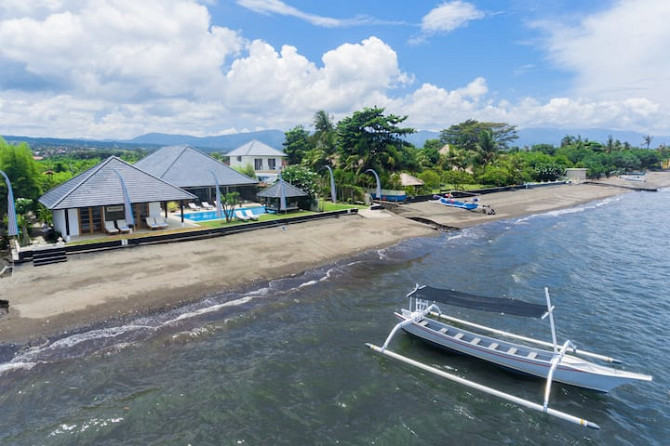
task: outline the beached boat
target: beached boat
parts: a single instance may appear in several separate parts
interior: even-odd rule
[[[584,357],[610,363],[619,363],[619,361],[609,357],[580,350],[569,339],[561,345],[557,344],[551,301],[548,290],[545,288],[546,306],[513,299],[478,296],[460,292],[423,286],[418,286],[407,295],[409,302],[408,308],[394,314],[400,321],[392,330],[382,347],[366,344],[373,350],[444,377],[543,412],[580,424],[597,428],[594,423],[548,408],[551,383],[555,381],[600,392],[607,392],[620,385],[636,381],[652,381],[652,376],[617,369],[588,361]],[[389,351],[388,347],[393,337],[400,329],[435,345],[483,360],[507,369],[548,380],[545,387],[545,399],[542,405],[515,397],[447,373]],[[545,318],[549,316],[552,338],[552,343],[506,332],[452,317],[443,313],[437,303],[518,316]]]
[[[449,196],[444,197],[435,195],[435,202],[441,204],[452,207],[468,210],[476,210],[479,204],[476,198],[471,202],[458,200],[453,198]]]

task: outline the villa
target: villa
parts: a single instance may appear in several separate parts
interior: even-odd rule
[[[152,175],[189,192],[197,196],[199,201],[213,202],[216,196],[216,186],[220,187],[223,193],[238,192],[242,199],[251,200],[255,199],[258,181],[247,176],[201,152],[188,145],[177,145],[164,147],[137,162],[135,166]]]
[[[244,167],[248,165],[253,166],[257,178],[263,183],[270,184],[276,180],[279,173],[283,168],[285,164],[286,154],[267,145],[257,140],[253,140],[226,154],[230,160],[229,162],[231,167]]]
[[[126,219],[127,206],[131,207],[135,228],[145,228],[147,216],[151,218],[161,217],[161,213],[167,210],[166,202],[176,201],[182,204],[197,199],[195,195],[150,174],[116,157],[112,156],[97,165],[50,190],[39,198],[39,202],[53,212],[53,226],[67,241],[73,236],[110,232],[115,228],[120,231],[117,223],[133,224]]]

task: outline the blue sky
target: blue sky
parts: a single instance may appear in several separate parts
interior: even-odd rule
[[[129,138],[150,132],[203,136],[267,129],[287,130],[299,124],[309,128],[315,111],[323,109],[337,120],[367,106],[382,106],[389,113],[409,116],[406,123],[416,129],[437,131],[468,119],[506,122],[522,128],[601,128],[636,131],[653,135],[670,135],[670,2],[651,0],[564,0],[412,1],[390,0],[340,1],[270,0],[3,0],[0,14],[0,134],[78,138]]]

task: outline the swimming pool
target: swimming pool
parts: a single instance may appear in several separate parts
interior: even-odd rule
[[[190,220],[195,222],[199,222],[213,220],[217,220],[216,214],[216,210],[212,210],[208,211],[201,211],[189,213],[184,214],[184,219]],[[253,214],[257,216],[266,213],[265,206],[252,206],[254,207],[242,208],[236,208],[235,211],[242,210],[250,210]],[[222,216],[222,219],[226,218]],[[180,216],[182,215],[178,214]]]

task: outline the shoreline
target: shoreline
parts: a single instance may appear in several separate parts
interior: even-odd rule
[[[203,240],[133,247],[111,251],[71,255],[67,262],[37,267],[30,264],[17,265],[11,276],[0,278],[0,298],[10,301],[9,313],[0,317],[0,345],[28,346],[42,343],[70,332],[127,320],[197,301],[219,292],[243,289],[258,283],[302,273],[313,268],[351,257],[365,251],[389,247],[409,238],[437,236],[435,227],[412,220],[418,218],[432,221],[441,226],[461,229],[489,222],[563,209],[633,191],[617,187],[622,185],[631,186],[630,182],[608,179],[608,183],[562,185],[493,193],[480,197],[483,204],[489,204],[497,211],[493,216],[448,207],[429,202],[401,205],[395,214],[380,210],[362,212],[331,219],[300,223]],[[643,186],[670,187],[670,172],[649,173],[649,182]]]

